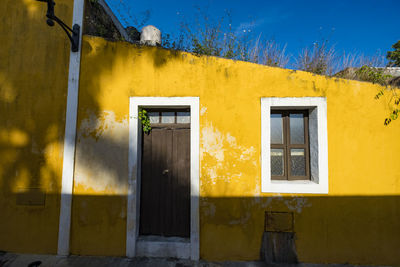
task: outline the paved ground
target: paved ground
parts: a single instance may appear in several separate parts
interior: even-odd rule
[[[134,267],[138,266],[149,267],[202,267],[259,267],[263,266],[274,267],[351,267],[354,265],[332,264],[327,265],[319,264],[310,264],[304,263],[292,265],[282,264],[278,264],[268,265],[262,262],[209,262],[201,261],[195,262],[187,260],[168,259],[158,258],[137,258],[133,259],[113,257],[99,257],[77,256],[61,257],[53,255],[16,254],[0,252],[0,267],[65,267],[78,267],[82,266],[87,267]],[[34,262],[38,262],[35,266]]]

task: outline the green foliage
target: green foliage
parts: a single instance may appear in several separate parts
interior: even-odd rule
[[[146,110],[142,109],[141,111],[140,109],[138,116],[139,114],[139,120],[141,121],[143,132],[147,134],[151,131],[150,120],[149,118]]]
[[[388,80],[393,77],[390,75],[384,74],[384,69],[371,67],[364,65],[356,71],[356,74],[359,80],[380,84],[383,85],[386,85]]]
[[[397,119],[400,113],[400,109],[397,108],[393,110],[389,117],[385,119],[384,124],[384,125],[388,126],[386,125],[389,125],[392,121]]]
[[[396,66],[400,67],[400,39],[399,41],[392,45],[392,49],[393,47],[394,51],[388,51],[386,57],[389,61],[388,66]]]
[[[377,100],[382,96],[384,95],[384,90],[380,90],[382,91],[379,91],[379,93],[375,95],[375,99]]]
[[[391,91],[392,95],[391,99],[389,102],[390,105],[392,110],[387,118],[385,118],[384,123],[385,126],[389,125],[390,123],[398,118],[400,114],[400,96],[397,95],[395,89],[392,89]],[[385,93],[384,89],[383,91],[382,89],[375,97],[376,100],[380,99]]]

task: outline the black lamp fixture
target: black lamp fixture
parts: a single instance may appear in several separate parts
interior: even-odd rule
[[[41,2],[46,2],[48,7],[47,14],[46,12],[47,21],[46,21],[49,26],[54,26],[56,21],[59,25],[60,25],[67,35],[70,40],[71,44],[71,51],[74,52],[78,52],[79,48],[80,27],[78,24],[74,24],[72,28],[72,29],[68,26],[54,14],[54,10],[55,2],[52,0],[35,0]]]

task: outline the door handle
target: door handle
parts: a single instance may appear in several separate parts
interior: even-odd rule
[[[170,170],[166,169],[164,170],[163,170],[162,174],[164,175],[168,173],[169,171]]]

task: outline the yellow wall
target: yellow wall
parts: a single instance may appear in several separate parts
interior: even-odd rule
[[[300,262],[356,263],[363,264],[400,264],[400,165],[398,159],[400,148],[400,124],[396,121],[386,128],[382,123],[389,111],[386,99],[374,100],[374,96],[381,88],[374,84],[328,78],[305,73],[210,57],[198,57],[185,53],[179,53],[158,48],[138,47],[126,43],[105,41],[99,38],[84,36],[79,101],[77,151],[72,218],[71,248],[73,253],[100,255],[125,255],[126,200],[128,171],[128,134],[129,96],[200,96],[200,223],[201,258],[209,260],[253,260],[259,258],[265,211],[292,211],[295,215],[296,244]],[[261,194],[260,142],[260,97],[300,97],[305,96],[323,96],[328,99],[329,195]]]
[[[400,148],[400,124],[396,121],[386,128],[382,123],[389,111],[386,99],[375,101],[374,96],[381,88],[373,84],[327,78],[310,74],[209,57],[201,57],[154,48],[139,47],[119,42],[108,42],[100,38],[84,37],[78,120],[78,129],[71,237],[71,252],[75,254],[106,255],[125,255],[126,203],[128,168],[128,130],[129,96],[200,96],[200,181],[201,258],[211,260],[253,260],[259,258],[265,211],[291,211],[295,213],[296,244],[300,262],[319,262],[399,265],[400,229],[400,165],[398,159]],[[68,67],[70,46],[68,39],[59,27],[49,28],[45,22],[45,4],[31,0],[2,0],[0,11],[0,250],[36,253],[56,253],[57,246],[60,194]],[[328,105],[329,195],[311,195],[261,194],[260,151],[260,97],[299,97],[303,96],[326,96]],[[67,23],[71,24],[73,0],[57,0],[56,14]],[[30,202],[44,199],[44,205],[33,206]]]
[[[45,20],[46,4],[31,0],[2,0],[0,7],[0,197],[0,250],[36,253],[56,253],[60,199],[60,188],[67,88],[69,57],[69,42],[62,29],[57,26],[53,28],[48,27]],[[57,0],[56,15],[71,25],[73,1],[67,0]],[[31,206],[41,201],[45,197],[45,205]]]

